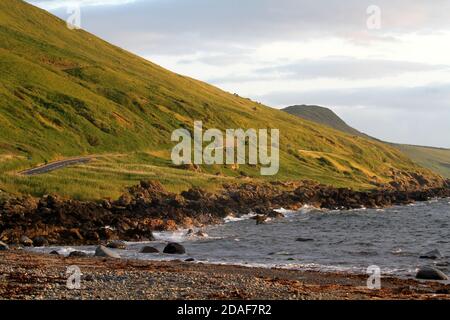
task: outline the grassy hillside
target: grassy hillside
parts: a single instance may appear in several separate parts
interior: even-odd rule
[[[435,148],[429,147],[418,146],[410,145],[401,145],[397,144],[395,146],[412,159],[421,165],[430,169],[440,174],[444,177],[450,179],[450,149]]]
[[[396,144],[389,143],[394,147],[400,150],[414,161],[423,166],[430,169],[446,178],[450,178],[450,149],[445,149],[410,145]],[[331,110],[326,107],[300,105],[288,107],[282,110],[305,119],[310,120],[353,135],[379,140],[371,137],[349,126],[337,115]]]
[[[118,195],[126,185],[130,185],[143,178],[157,178],[173,189],[180,189],[195,185],[214,187],[225,181],[260,179],[258,167],[244,166],[238,169],[224,166],[202,167],[200,172],[193,172],[173,167],[170,162],[171,134],[175,128],[192,128],[193,120],[203,120],[205,128],[278,128],[281,132],[280,144],[281,168],[277,176],[264,179],[311,179],[332,185],[368,188],[376,184],[407,177],[406,172],[416,172],[437,180],[432,173],[417,166],[398,151],[384,144],[345,134],[330,128],[316,124],[223,91],[205,83],[173,73],[110,44],[82,30],[69,30],[64,22],[48,13],[19,0],[1,0],[0,8],[0,190],[17,193],[41,194],[55,192],[79,198],[97,198]],[[39,176],[25,177],[17,174],[20,170],[53,160],[80,155],[98,155],[90,165],[68,168]]]
[[[363,134],[357,130],[351,127],[346,123],[337,115],[330,109],[324,107],[312,105],[295,105],[283,109],[283,111],[287,112],[290,114],[295,115],[307,120],[322,124],[343,132],[353,135],[363,136]]]

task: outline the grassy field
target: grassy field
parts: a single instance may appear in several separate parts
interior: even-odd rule
[[[252,179],[271,179],[278,180],[311,179],[332,185],[359,188],[370,188],[375,183],[391,181],[395,172],[416,172],[435,179],[435,174],[418,166],[396,149],[381,143],[341,132],[291,115],[187,77],[176,74],[112,45],[82,30],[71,30],[59,19],[20,0],[1,0],[0,8],[0,189],[7,192],[40,195],[54,192],[78,198],[115,197],[127,186],[145,178],[157,178],[170,188],[179,190],[192,185],[215,187],[223,181],[241,181],[245,175]],[[201,173],[173,168],[169,159],[172,131],[181,128],[192,130],[194,120],[203,120],[205,129],[250,128],[280,128],[280,172],[277,176],[261,178],[257,167],[244,166],[236,170],[228,167],[202,167]],[[32,177],[18,176],[18,171],[70,156],[99,155],[92,163]]]

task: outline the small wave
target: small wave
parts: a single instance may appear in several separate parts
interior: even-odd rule
[[[188,231],[189,230],[183,229],[182,230],[172,231],[171,232],[167,231],[157,232],[153,232],[156,241],[177,242],[184,242],[188,240],[189,240]]]
[[[76,249],[72,247],[44,247],[40,248],[33,248],[29,249],[30,251],[38,253],[43,253],[48,254],[51,252],[55,251],[60,255],[65,256],[69,256],[70,254],[71,253],[76,251],[83,252],[89,255],[93,255],[95,254],[95,250],[88,248],[85,247]]]
[[[253,213],[249,213],[249,214],[242,215],[238,217],[233,216],[235,215],[230,215],[224,218],[224,222],[226,223],[237,222],[241,221],[248,220],[256,216],[257,215]]]
[[[190,229],[181,229],[176,231],[171,231],[153,232],[154,238],[155,236],[155,241],[176,242],[186,242],[190,241],[209,240],[219,240],[224,238],[222,237],[213,237],[202,231],[202,235],[197,234],[197,232],[202,230],[193,230],[193,232],[190,232]],[[133,244],[144,244],[149,242],[139,242]]]
[[[318,211],[323,212],[324,210],[313,206],[311,205],[305,205],[297,211],[300,213],[309,213],[314,211]]]
[[[274,252],[267,254],[271,256],[273,255],[284,256],[292,256],[293,254],[289,252],[285,251],[280,251],[278,252]]]

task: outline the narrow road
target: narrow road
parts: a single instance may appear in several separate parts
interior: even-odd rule
[[[27,175],[29,176],[34,175],[38,175],[50,172],[59,169],[72,165],[84,163],[86,163],[92,160],[92,157],[79,157],[77,158],[73,158],[65,160],[56,161],[42,166],[27,170],[20,172],[21,175]]]

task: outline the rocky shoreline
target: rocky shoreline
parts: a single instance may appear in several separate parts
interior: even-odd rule
[[[224,218],[230,216],[238,216],[252,212],[260,216],[257,222],[263,221],[265,217],[282,217],[274,209],[280,208],[297,209],[305,205],[310,205],[320,208],[335,209],[376,208],[407,204],[417,201],[426,201],[432,198],[450,197],[450,181],[446,181],[444,185],[427,188],[423,186],[407,190],[385,189],[369,191],[355,191],[344,188],[334,188],[309,181],[287,182],[277,182],[261,184],[249,183],[224,185],[220,192],[212,193],[196,188],[177,194],[166,191],[160,183],[153,181],[143,181],[138,185],[130,188],[117,201],[85,202],[62,198],[52,195],[45,196],[39,199],[31,197],[11,197],[0,203],[0,240],[11,245],[32,246],[101,244],[112,240],[143,241],[153,240],[153,231],[173,231],[180,227],[187,228],[201,227],[205,225],[222,223]]]
[[[114,299],[129,300],[176,300],[180,299],[247,300],[352,300],[375,299],[396,299],[413,300],[450,299],[450,285],[433,281],[421,282],[416,280],[387,277],[382,278],[380,290],[367,289],[367,275],[358,275],[342,273],[324,273],[320,272],[246,267],[227,265],[214,265],[191,263],[178,261],[164,262],[157,262],[111,259],[96,257],[67,257],[29,253],[21,250],[10,251],[0,251],[0,299],[50,300],[63,299],[106,300]],[[74,266],[80,269],[81,275],[79,289],[67,286],[69,277],[73,274]]]

